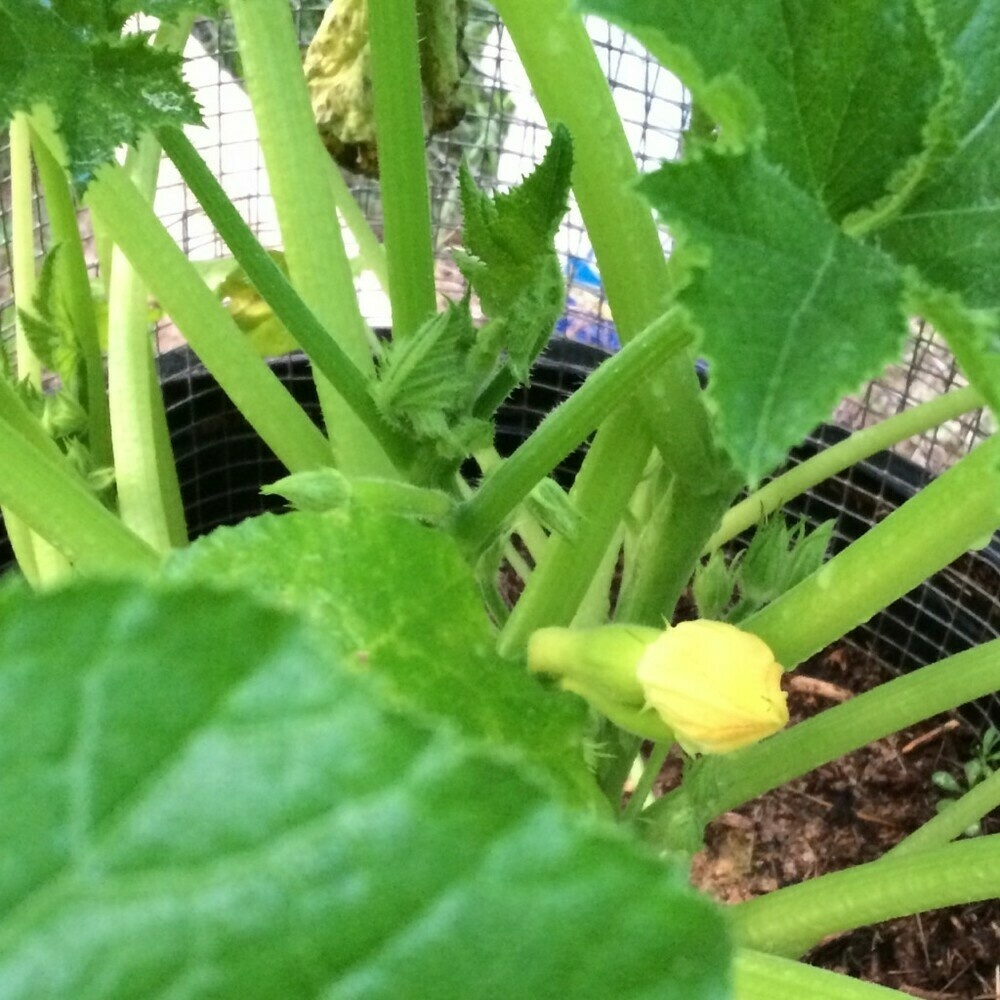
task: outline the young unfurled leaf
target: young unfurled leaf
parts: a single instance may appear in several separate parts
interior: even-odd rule
[[[692,584],[692,590],[700,619],[719,620],[725,618],[725,612],[731,602],[736,584],[736,572],[738,565],[739,555],[734,559],[732,564],[728,564],[721,549],[716,549],[711,554],[707,562],[697,568]]]
[[[433,523],[439,521],[452,510],[452,499],[441,491],[416,486],[405,482],[369,477],[349,478],[333,468],[296,472],[260,489],[263,494],[284,496],[297,510],[318,513],[335,511],[355,502],[364,509],[389,513]]]
[[[735,581],[740,593],[740,600],[729,616],[729,620],[738,622],[799,584],[823,564],[834,526],[834,521],[823,522],[810,533],[804,520],[789,528],[780,516],[759,525],[749,546],[735,570]]]
[[[350,501],[352,493],[349,479],[337,470],[332,468],[298,472],[261,487],[261,494],[283,496],[296,510],[321,513],[341,508]]]
[[[431,442],[445,458],[459,458],[489,443],[491,430],[489,422],[472,416],[473,404],[487,377],[494,369],[499,349],[495,336],[498,330],[494,325],[477,332],[472,323],[467,301],[450,305],[441,313],[433,317],[411,336],[393,341],[385,352],[373,393],[376,402],[385,417],[412,432],[421,440]]]
[[[737,553],[729,562],[721,549],[714,550],[706,563],[698,568],[691,586],[700,617],[738,623],[797,585],[822,566],[833,531],[834,521],[826,521],[809,532],[804,519],[789,528],[782,517],[776,517],[759,525],[747,549]],[[735,591],[740,599],[731,607]]]
[[[901,273],[889,257],[846,236],[829,218],[818,203],[758,153],[730,157],[707,150],[696,161],[668,164],[642,180],[640,188],[664,217],[681,243],[679,252],[692,267],[692,279],[679,298],[703,333],[702,351],[709,363],[708,401],[715,412],[720,440],[736,466],[752,485],[779,464],[789,448],[829,415],[836,402],[900,355],[907,331]]]
[[[517,188],[491,198],[476,189],[467,170],[462,175],[465,250],[457,254],[460,266],[490,319],[478,332],[473,325],[466,298],[429,320],[413,335],[393,342],[386,352],[372,393],[382,413],[424,441],[432,443],[445,459],[460,458],[489,443],[491,426],[487,418],[517,382],[526,379],[532,362],[546,342],[562,308],[564,283],[552,240],[566,208],[571,164],[571,142],[565,129],[557,128],[543,162]]]
[[[572,144],[566,128],[556,126],[544,159],[522,183],[510,191],[490,197],[478,189],[464,165],[461,174],[464,249],[455,254],[461,270],[477,294],[489,319],[504,322],[503,344],[508,367],[518,382],[526,378],[530,365],[547,340],[561,312],[564,295],[564,281],[553,242],[560,221],[566,211],[572,165]]]
[[[30,111],[36,104],[50,107],[65,147],[70,175],[78,185],[85,186],[99,166],[113,159],[116,147],[124,143],[133,144],[144,131],[166,125],[194,124],[200,121],[200,111],[189,86],[181,78],[181,55],[151,48],[144,35],[120,37],[118,33],[127,16],[140,9],[170,17],[189,5],[170,0],[154,0],[150,3],[53,4],[44,0],[19,0],[0,5],[0,128],[10,120],[16,110]]]
[[[64,304],[65,275],[63,259],[57,244],[44,258],[30,309],[20,308],[18,315],[28,346],[53,380],[47,381],[44,391],[27,379],[18,381],[11,363],[0,365],[0,376],[12,383],[21,400],[97,494],[108,501],[108,492],[114,481],[113,469],[96,466],[89,444],[89,423],[86,405],[84,361],[73,317]]]
[[[85,410],[71,395],[64,391],[58,391],[43,397],[45,403],[42,414],[42,424],[51,437],[58,441],[70,438],[77,438],[85,433],[87,428],[87,416]]]
[[[32,310],[20,309],[19,316],[26,339],[32,351],[43,366],[58,377],[64,387],[74,391],[81,376],[80,367],[82,360],[78,338],[71,319],[62,304],[63,282],[60,249],[57,244],[45,255],[32,302]]]

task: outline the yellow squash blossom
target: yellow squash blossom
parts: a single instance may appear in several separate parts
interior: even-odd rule
[[[652,740],[676,739],[689,753],[725,753],[755,742],[783,727],[788,721],[786,698],[779,685],[783,670],[764,641],[730,624],[702,619],[662,630],[615,624],[587,630],[548,628],[537,631],[529,641],[528,664],[533,671],[557,675],[563,688],[584,697],[592,706],[623,728]]]
[[[637,678],[649,703],[671,729],[687,752],[725,753],[757,741],[783,728],[788,722],[786,696],[779,685],[783,671],[765,641],[728,623],[698,619],[669,628],[647,646],[637,666]]]

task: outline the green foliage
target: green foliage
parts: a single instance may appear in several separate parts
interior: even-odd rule
[[[478,190],[467,168],[463,167],[461,181],[464,250],[457,254],[458,265],[479,297],[486,315],[504,323],[503,342],[508,368],[517,381],[525,381],[532,361],[541,350],[562,310],[565,286],[553,241],[566,210],[572,166],[572,143],[567,130],[555,125],[549,147],[540,164],[519,186],[491,198]]]
[[[512,192],[488,197],[461,171],[467,297],[427,320],[433,291],[424,211],[422,132],[399,100],[394,128],[382,129],[387,256],[400,338],[377,360],[336,350],[326,328],[348,312],[364,338],[333,213],[312,208],[330,167],[314,133],[286,0],[232,0],[286,246],[302,259],[287,274],[281,254],[263,252],[175,126],[198,119],[175,58],[118,31],[136,9],[171,19],[188,8],[179,0],[0,0],[0,123],[31,107],[33,134],[62,140],[72,178],[85,184],[120,144],[154,131],[241,263],[204,268],[234,327],[121,170],[105,170],[88,192],[92,209],[201,355],[295,473],[269,486],[300,511],[219,530],[170,557],[159,583],[93,583],[35,597],[15,588],[0,594],[0,838],[0,993],[14,997],[504,997],[725,997],[726,930],[712,906],[691,896],[684,877],[605,824],[637,746],[614,730],[615,705],[594,701],[606,720],[527,673],[519,651],[548,625],[603,615],[624,526],[625,608],[645,627],[686,584],[736,478],[713,470],[706,411],[736,470],[754,485],[850,391],[899,356],[910,318],[924,315],[946,334],[966,372],[994,406],[1000,404],[998,190],[1000,6],[990,0],[765,0],[750,6],[731,0],[590,0],[589,8],[626,24],[688,85],[697,103],[683,158],[643,178],[638,189],[670,227],[675,249],[666,267],[651,214],[633,194],[633,161],[576,11],[556,0],[502,2],[548,121],[573,120],[580,162],[560,125],[540,166]],[[826,565],[831,528],[766,522],[740,558],[714,552],[692,581],[700,615],[739,622],[787,666],[839,635],[988,535],[1000,521],[996,445],[991,441]],[[459,458],[489,444],[495,407],[528,372],[563,308],[563,278],[553,245],[572,179],[628,346],[477,488],[454,481]],[[31,414],[42,418],[73,463],[85,468],[82,395],[18,395],[0,383],[0,493],[34,546],[33,530],[90,568],[156,565],[156,557],[77,484]],[[636,827],[672,850],[695,851],[710,818],[804,759],[816,763],[914,717],[938,695],[916,683],[899,705],[875,691],[802,726],[757,747],[734,749],[726,764],[691,764],[679,790],[640,813]],[[73,320],[62,303],[59,253],[45,261],[34,302],[18,302],[29,343],[67,388],[80,379]],[[293,330],[341,403],[325,440],[247,349],[239,330],[270,354],[288,349]],[[784,948],[831,909],[795,887],[741,910],[766,916],[760,940]],[[462,0],[449,0],[433,33],[441,48],[441,93],[419,113],[448,117],[460,63]],[[492,573],[516,522],[523,530],[528,591],[510,612]],[[598,437],[570,497],[546,474],[596,428]],[[995,730],[959,779],[935,779],[954,794],[989,776],[1000,752]],[[325,467],[368,446],[385,448],[364,477]],[[698,396],[685,350],[696,333],[710,366],[708,390]],[[855,889],[837,901],[842,912],[883,919]],[[364,43],[346,77],[365,104]],[[939,898],[898,877],[910,910]],[[383,70],[375,80],[391,107],[405,88]],[[625,509],[644,468],[661,470],[643,483],[630,516]],[[344,289],[324,302],[328,274],[345,276]],[[475,294],[488,319],[477,331],[468,304]],[[522,500],[533,518],[510,516]]]
[[[6,862],[0,869],[0,980],[6,1000],[119,1000],[166,995],[186,1000],[299,996],[450,998],[622,997],[637,1000],[669,995],[715,1000],[723,995],[727,945],[722,916],[688,889],[682,876],[606,827],[571,816],[512,762],[388,707],[352,661],[319,641],[299,620],[236,595],[198,586],[151,589],[131,583],[92,584],[37,598],[9,588],[0,602],[0,779],[4,802],[0,830]]]
[[[642,180],[641,190],[661,212],[681,241],[677,251],[695,272],[679,297],[702,332],[703,352],[710,364],[708,396],[716,415],[719,437],[734,464],[753,486],[783,460],[788,450],[829,414],[837,402],[899,355],[906,336],[902,277],[889,257],[846,236],[825,214],[817,202],[759,154],[725,155],[706,150],[698,159],[667,165]]]
[[[805,520],[800,520],[789,528],[783,517],[776,517],[759,524],[747,549],[738,553],[728,564],[721,549],[714,550],[707,561],[697,569],[693,583],[693,593],[700,617],[739,623],[805,580],[822,566],[832,535],[835,521],[824,522],[809,532]],[[736,592],[740,597],[732,604]]]
[[[995,54],[1000,46],[1000,7],[992,0],[957,0],[935,4],[935,21],[949,57],[960,76],[960,99],[951,125],[956,137],[947,157],[880,237],[882,244],[902,262],[915,265],[927,280],[947,291],[959,294],[968,308],[1000,310],[1000,204],[996,166],[1000,159],[1000,115],[997,110],[998,70]]]
[[[355,505],[364,509],[411,517],[430,523],[440,522],[453,508],[453,500],[442,491],[419,487],[404,482],[368,477],[347,477],[332,467],[292,474],[262,488],[261,493],[284,496],[295,509],[306,512],[324,513]]]
[[[956,778],[951,772],[940,770],[931,774],[931,781],[945,796],[934,805],[939,813],[954,804],[955,800],[970,791],[994,773],[1000,765],[1000,731],[991,724],[983,735],[972,756],[963,765],[960,778]],[[976,822],[965,829],[964,835],[969,837],[982,835],[982,822]]]
[[[956,137],[947,157],[878,239],[897,259],[916,268],[923,279],[914,304],[947,339],[966,372],[995,410],[1000,406],[1000,244],[1000,201],[996,165],[1000,160],[1000,116],[997,112],[998,72],[995,54],[1000,43],[1000,7],[989,0],[963,0],[937,5],[935,21],[948,56],[959,76],[959,102],[951,124]]]
[[[570,699],[545,692],[517,664],[501,660],[494,650],[495,639],[480,601],[472,573],[449,537],[407,518],[350,505],[327,515],[294,514],[256,518],[232,529],[220,529],[175,556],[172,575],[248,589],[271,602],[304,613],[319,625],[328,649],[380,679],[395,701],[448,721],[466,734],[523,754],[543,770],[567,797],[593,802],[595,790],[579,749],[584,720],[582,709]]]
[[[637,35],[692,90],[700,116],[685,145],[686,165],[669,167],[645,181],[644,190],[688,249],[674,267],[702,268],[685,297],[705,334],[705,353],[714,363],[711,391],[723,445],[752,484],[829,411],[834,401],[898,356],[903,326],[893,309],[915,308],[934,322],[950,343],[973,382],[995,406],[1000,398],[1000,371],[996,363],[1000,282],[996,164],[1000,154],[1000,120],[996,114],[997,64],[991,55],[1000,43],[1000,10],[989,0],[945,4],[931,0],[860,0],[823,6],[807,2],[719,3],[589,0],[585,7],[617,21]],[[903,266],[919,269],[920,291],[903,298]],[[830,219],[848,234],[867,237],[890,259],[839,234]],[[807,223],[800,231],[786,213],[797,200]],[[749,380],[734,372],[737,356],[752,358]],[[725,314],[727,302],[738,303],[744,321],[737,325]],[[710,148],[725,155],[724,166],[709,170]],[[849,273],[854,265],[870,274],[870,282]],[[772,211],[781,222],[772,230],[764,216]],[[754,165],[739,177],[739,158]],[[703,232],[706,214],[715,232]],[[720,208],[733,204],[728,221]]]
[[[496,335],[501,331],[495,326],[479,332],[473,326],[466,299],[429,319],[414,335],[393,341],[385,352],[377,379],[373,384],[373,395],[380,410],[387,418],[411,432],[417,440],[428,441],[446,458],[461,458],[473,450],[487,446],[491,440],[491,424],[472,415],[473,404],[495,365],[500,346]]]
[[[144,131],[166,125],[199,123],[201,114],[188,85],[181,79],[181,56],[149,47],[143,35],[119,36],[117,32],[126,16],[145,5],[71,2],[55,5],[39,0],[18,0],[0,7],[0,37],[5,38],[0,62],[0,126],[8,122],[16,110],[27,111],[40,102],[50,106],[64,143],[70,175],[76,184],[86,186],[99,166],[112,160],[117,145],[135,142]],[[166,16],[190,5],[165,0],[151,5]]]
[[[763,0],[750,6],[734,0],[702,4],[696,0],[588,0],[583,6],[625,26],[647,44],[660,62],[678,74],[692,91],[693,99],[718,123],[718,144],[733,150],[759,144],[769,161],[782,167],[794,184],[821,200],[835,221],[876,204],[892,192],[900,197],[927,167],[945,135],[938,121],[946,71],[927,23],[927,4],[916,0],[855,0],[819,5],[808,0]]]
[[[81,374],[79,367],[82,361],[78,339],[72,324],[72,318],[65,307],[63,293],[64,279],[60,273],[62,260],[57,244],[45,255],[30,309],[19,309],[19,316],[27,342],[41,364],[57,377],[65,387],[77,388]]]
[[[30,309],[19,308],[18,315],[26,342],[53,381],[44,391],[25,379],[14,384],[21,400],[97,494],[107,502],[112,500],[108,492],[114,481],[113,469],[96,464],[90,449],[85,379],[84,360],[74,319],[67,305],[69,277],[66,272],[66,264],[57,244],[44,257]],[[0,374],[13,382],[13,368],[8,363]]]
[[[415,335],[395,340],[387,349],[372,392],[383,415],[421,440],[431,442],[444,459],[457,459],[490,444],[491,426],[487,419],[515,384],[527,380],[530,366],[546,342],[563,307],[564,283],[553,240],[567,203],[572,157],[571,141],[565,129],[557,128],[543,161],[517,188],[491,197],[479,191],[466,169],[461,173],[465,249],[457,252],[458,263],[490,320],[480,331],[473,326],[467,298],[426,321]]]

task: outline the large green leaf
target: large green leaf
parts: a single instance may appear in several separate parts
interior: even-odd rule
[[[950,0],[938,3],[937,22],[943,34],[946,50],[958,69],[962,83],[956,123],[957,142],[950,157],[938,168],[891,226],[877,235],[885,248],[900,261],[916,267],[925,286],[915,296],[915,306],[946,337],[967,374],[995,410],[1000,410],[1000,163],[1000,5],[993,0]]]
[[[707,150],[698,160],[665,166],[642,180],[641,189],[681,239],[680,259],[696,267],[692,281],[680,296],[703,333],[703,352],[709,362],[709,401],[715,410],[721,441],[737,468],[754,484],[783,460],[785,452],[831,412],[837,401],[899,355],[906,334],[901,278],[890,258],[845,236],[815,201],[757,153],[726,157]]]
[[[215,531],[175,558],[175,571],[188,579],[209,579],[221,584],[249,588],[266,600],[303,611],[318,623],[331,651],[385,682],[390,695],[408,706],[450,721],[467,734],[523,752],[576,800],[592,800],[596,785],[581,756],[584,715],[582,703],[542,689],[521,664],[501,660],[495,652],[495,638],[478,597],[471,572],[449,536],[411,520],[352,506],[324,515],[300,513],[251,519],[235,528]]]
[[[691,89],[694,98],[721,126],[720,138],[733,149],[762,140],[767,158],[783,166],[796,184],[823,200],[834,219],[865,208],[894,192],[900,199],[926,168],[929,156],[943,135],[938,117],[945,79],[940,55],[922,15],[920,0],[754,0],[585,0],[584,6],[630,30]]]
[[[720,915],[684,887],[682,878],[615,832],[566,813],[508,763],[472,750],[448,728],[429,729],[383,708],[373,686],[319,646],[299,620],[235,595],[198,587],[150,591],[135,584],[102,583],[39,597],[7,591],[0,603],[0,993],[7,1000],[272,1000],[276,998],[392,998],[396,1000],[590,998],[714,1000],[723,996],[727,945]]]
[[[958,140],[954,152],[883,235],[884,246],[902,261],[916,265],[927,280],[961,296],[967,307],[1000,309],[1000,77],[1000,5],[993,0],[951,0],[939,4],[938,21],[947,38],[947,49],[962,74],[962,97],[957,116]]]

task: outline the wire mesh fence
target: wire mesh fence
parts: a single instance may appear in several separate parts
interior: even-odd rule
[[[544,118],[510,41],[492,8],[482,0],[472,0],[465,44],[470,66],[461,95],[467,109],[459,126],[427,143],[438,286],[441,298],[461,295],[465,285],[450,252],[461,241],[458,168],[464,160],[483,189],[502,189],[516,182],[539,162],[549,140]],[[191,130],[191,137],[233,201],[265,246],[280,247],[279,231],[231,25],[226,21],[199,20],[185,49],[186,71],[204,111],[205,128]],[[235,492],[240,466],[252,466],[251,493],[270,471],[257,444],[246,444],[246,434],[207,389],[206,377],[183,351],[161,361],[168,404],[174,415],[174,447],[196,531],[252,512]],[[863,639],[900,668],[915,666],[999,633],[1000,556],[996,545],[966,557],[883,614],[864,631]],[[978,410],[895,447],[896,455],[872,459],[811,493],[796,510],[813,522],[836,517],[838,546],[843,546],[913,493],[927,475],[942,471],[994,428],[989,414]],[[690,110],[683,88],[632,39],[603,22],[591,18],[587,25],[641,171],[676,156]],[[839,405],[829,428],[819,430],[794,456],[801,457],[841,428],[860,428],[965,383],[946,347],[925,324],[916,324],[902,361]],[[556,240],[567,281],[566,309],[554,336],[609,350],[617,349],[617,340],[581,215],[573,202]],[[212,260],[228,254],[213,227],[168,161],[164,162],[156,200],[156,211],[177,242],[193,260]],[[9,345],[14,329],[11,247],[12,191],[8,140],[0,135],[0,335]],[[517,437],[515,412],[543,408],[577,382],[590,363],[577,358],[566,376],[549,366],[537,371],[532,397],[514,397],[500,432]],[[365,318],[377,329],[390,326],[389,302],[377,282],[368,274],[359,277],[359,296]],[[361,176],[347,179],[376,236],[382,231],[378,182]],[[325,0],[292,0],[303,51],[323,16]],[[51,233],[36,186],[33,202],[34,253],[38,261],[51,249]],[[160,355],[184,346],[180,335],[164,317],[155,330]],[[299,389],[308,404],[308,379],[300,360],[275,361]],[[94,243],[85,210],[79,214],[92,274],[99,279]],[[199,427],[214,424],[211,443]]]

